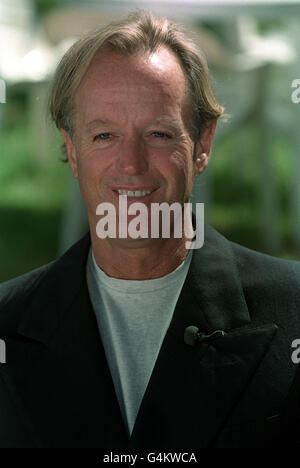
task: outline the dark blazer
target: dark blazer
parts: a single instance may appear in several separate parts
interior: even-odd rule
[[[252,251],[229,241],[207,226],[203,249],[195,250],[190,268],[143,399],[131,437],[127,436],[88,292],[86,281],[86,264],[90,241],[89,234],[78,242],[60,259],[29,273],[0,285],[0,337],[6,341],[6,364],[0,364],[0,447],[11,447],[178,448],[229,447],[280,447],[298,425],[296,407],[299,403],[300,379],[296,375],[297,366],[291,361],[292,341],[300,337],[300,263],[279,259]],[[210,333],[218,328],[226,331],[226,335],[211,342],[190,346],[183,341],[184,331],[188,325],[195,325],[203,332]]]

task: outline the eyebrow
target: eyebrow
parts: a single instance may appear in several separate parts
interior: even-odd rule
[[[91,128],[97,124],[102,124],[113,123],[112,121],[105,119],[96,119],[94,120],[93,120],[87,123],[85,126],[87,129]]]
[[[149,122],[149,125],[171,125],[175,130],[180,131],[184,130],[184,126],[183,126],[179,123],[177,119],[170,117],[165,116],[167,117],[159,117]],[[85,125],[86,129],[88,130],[92,128],[96,125],[102,124],[106,125],[107,124],[111,124],[116,125],[114,122],[108,119],[96,119],[89,122]]]
[[[165,125],[163,124],[171,125],[174,129],[179,130],[179,131],[184,129],[184,126],[178,122],[178,120],[174,118],[168,117],[160,117],[150,122],[150,125],[160,124]]]

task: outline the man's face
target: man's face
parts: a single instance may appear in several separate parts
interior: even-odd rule
[[[100,202],[109,202],[115,205],[118,214],[119,190],[127,190],[137,192],[138,197],[127,196],[128,205],[134,202],[144,202],[150,213],[150,204],[166,202],[170,204],[176,202],[184,203],[189,201],[195,174],[203,171],[207,163],[203,161],[195,163],[193,159],[194,144],[191,138],[191,116],[186,91],[185,77],[177,58],[165,47],[150,56],[139,55],[128,57],[107,51],[96,54],[76,93],[75,102],[75,138],[73,143],[66,132],[62,131],[67,147],[69,159],[74,176],[79,179],[80,188],[88,210],[90,222],[96,223],[96,208]],[[210,128],[196,146],[196,150],[199,155],[204,151],[209,153],[214,128]]]

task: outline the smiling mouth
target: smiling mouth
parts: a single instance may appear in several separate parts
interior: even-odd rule
[[[125,195],[129,197],[143,197],[153,192],[154,191],[148,190],[137,190],[133,191],[124,189],[118,189],[116,192],[120,195]]]

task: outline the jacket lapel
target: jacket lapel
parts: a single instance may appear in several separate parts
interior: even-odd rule
[[[27,434],[29,446],[44,447],[125,447],[128,439],[116,397],[113,384],[100,337],[95,316],[90,301],[85,276],[85,267],[89,244],[89,237],[59,260],[58,265],[48,272],[38,289],[38,293],[30,303],[18,327],[18,333],[6,339],[7,355],[7,363],[1,367],[1,374],[11,397],[20,422]],[[46,296],[50,300],[45,303]]]
[[[212,446],[221,430],[227,422],[244,394],[260,363],[266,354],[277,329],[276,324],[252,324],[247,308],[238,271],[235,265],[230,243],[208,226],[204,237],[206,242],[202,249],[194,251],[190,269],[175,310],[172,321],[166,335],[139,411],[130,441],[130,447],[183,448],[197,448]],[[226,335],[209,343],[199,343],[194,346],[186,345],[183,338],[185,327],[195,325],[203,332],[210,333],[217,329],[225,330]]]

